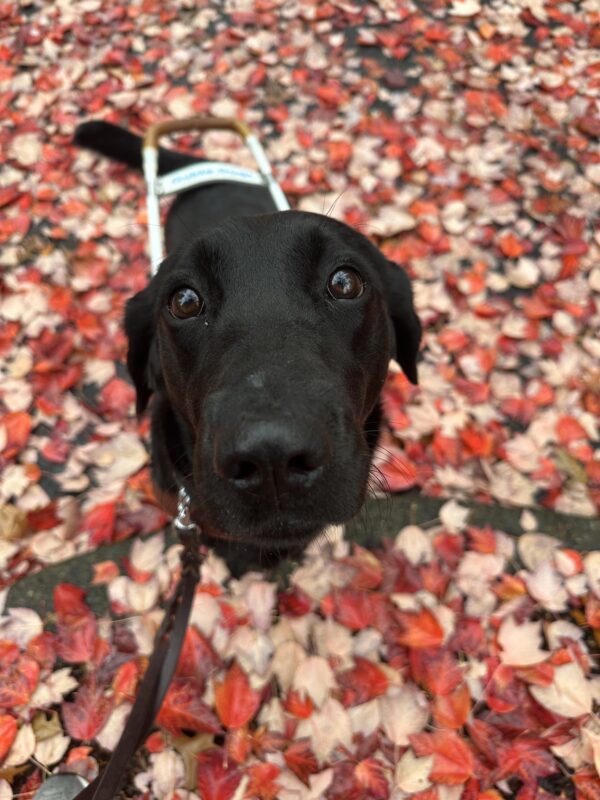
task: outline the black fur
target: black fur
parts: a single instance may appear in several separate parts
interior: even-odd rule
[[[421,327],[413,306],[410,282],[402,269],[385,258],[362,234],[326,216],[297,212],[276,212],[267,189],[234,184],[216,184],[179,194],[169,213],[166,233],[169,254],[148,286],[128,302],[125,325],[129,341],[128,368],[136,386],[138,413],[142,413],[151,400],[153,477],[162,496],[173,496],[182,482],[192,495],[194,514],[235,573],[297,553],[328,524],[345,522],[357,512],[364,501],[372,452],[380,422],[379,398],[390,355],[396,358],[410,381],[416,383]],[[76,142],[140,169],[140,138],[106,123],[86,123],[77,130]],[[334,300],[327,292],[328,278],[335,270],[348,267],[358,272],[366,284],[363,294],[353,300]],[[184,320],[174,317],[168,307],[175,290],[185,286],[193,289],[206,303],[201,315]],[[161,172],[192,161],[192,156],[160,151]]]

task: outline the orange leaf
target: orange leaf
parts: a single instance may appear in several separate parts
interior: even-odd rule
[[[202,700],[203,687],[188,678],[175,677],[172,681],[157,718],[157,723],[175,736],[181,735],[182,731],[186,730],[215,733],[220,731],[219,721],[213,711]]]
[[[260,699],[260,694],[251,688],[248,678],[239,665],[235,662],[225,676],[224,680],[215,684],[215,706],[220,719],[226,727],[235,728],[243,726],[255,715]]]
[[[197,784],[199,796],[205,800],[229,800],[233,797],[242,778],[242,774],[238,767],[228,763],[222,750],[216,748],[201,752],[198,756],[198,773]]]
[[[0,761],[2,761],[10,749],[17,733],[17,722],[16,718],[9,714],[4,714],[0,716]]]
[[[314,707],[310,696],[301,697],[299,693],[294,690],[290,690],[282,703],[284,710],[296,717],[303,719],[310,717],[314,709]]]
[[[524,248],[520,240],[512,233],[506,233],[499,241],[499,245],[501,250],[504,255],[510,258],[517,258],[524,253]]]
[[[363,703],[386,692],[389,685],[388,678],[378,665],[364,658],[356,656],[354,667],[338,675],[338,684],[343,690],[341,700],[342,704],[346,707]]]
[[[118,704],[123,700],[132,700],[134,696],[139,674],[139,666],[136,660],[130,660],[119,667],[113,680],[113,686],[115,703]]]
[[[248,768],[248,772],[250,779],[247,790],[246,796],[260,798],[260,800],[276,800],[279,792],[279,787],[276,779],[279,775],[281,770],[276,764],[270,763],[260,763],[252,765]]]
[[[556,425],[556,432],[560,443],[564,446],[578,440],[586,440],[589,438],[587,433],[579,421],[572,417],[568,416],[562,416],[558,421]]]
[[[380,472],[386,480],[389,490],[393,492],[404,491],[414,487],[417,483],[417,470],[415,465],[399,450],[394,450],[390,459],[379,466]]]
[[[32,421],[31,417],[27,412],[21,411],[7,413],[0,420],[0,424],[4,427],[6,435],[6,443],[3,451],[3,456],[7,459],[14,458],[23,448],[28,440],[32,425]]]
[[[451,694],[440,696],[434,698],[432,711],[434,720],[437,725],[442,728],[459,729],[464,725],[469,715],[471,708],[471,698],[467,686],[463,683],[454,690]]]
[[[389,793],[389,783],[382,764],[376,758],[370,757],[364,759],[357,764],[354,770],[354,775],[357,783],[363,788],[370,800],[387,800]]]
[[[308,784],[308,776],[317,772],[319,768],[317,760],[315,755],[310,747],[310,743],[308,739],[298,739],[285,751],[284,756],[285,762],[287,766],[299,779]]]
[[[433,755],[434,759],[433,765],[429,778],[434,782],[455,785],[463,784],[472,776],[475,764],[473,753],[466,742],[453,730],[440,730],[429,733],[412,734],[409,737],[413,750],[418,757]]]
[[[414,648],[421,648],[438,647],[443,643],[444,633],[437,619],[429,609],[424,608],[415,613],[397,611],[395,617],[402,627],[402,631],[397,633],[396,640],[401,645]]]
[[[410,656],[410,666],[413,678],[417,683],[433,695],[446,695],[452,692],[462,680],[463,674],[454,657],[447,649],[436,648],[411,649]]]

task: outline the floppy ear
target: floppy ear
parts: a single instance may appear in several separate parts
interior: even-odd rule
[[[154,343],[155,329],[153,315],[153,288],[151,284],[130,299],[126,305],[125,320],[125,329],[129,344],[127,359],[128,369],[136,389],[136,410],[139,415],[146,409],[149,400],[156,387],[156,377],[159,373],[159,366],[157,349]]]
[[[388,306],[394,332],[395,342],[395,350],[391,355],[397,360],[408,379],[414,384],[418,384],[417,367],[417,362],[422,329],[420,321],[415,311],[413,303],[413,295],[410,281],[403,268],[391,261],[387,260],[386,279],[388,294]]]

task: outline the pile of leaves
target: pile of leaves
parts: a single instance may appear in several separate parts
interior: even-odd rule
[[[515,541],[502,532],[468,525],[467,511],[451,500],[431,528],[407,527],[375,553],[350,545],[334,532],[313,547],[283,590],[258,573],[230,580],[224,563],[211,554],[205,561],[188,631],[175,676],[158,717],[158,729],[148,737],[131,774],[126,796],[162,800],[319,800],[383,800],[410,796],[419,800],[547,800],[557,797],[597,800],[600,795],[600,666],[593,656],[600,646],[600,551],[584,556],[533,530],[518,539],[518,555],[525,568],[507,571],[516,562]],[[106,585],[113,617],[97,619],[86,604],[83,589],[64,583],[55,588],[56,630],[44,630],[41,618],[31,609],[10,608],[0,620],[1,653],[0,682],[0,798],[20,796],[37,788],[47,770],[74,772],[92,780],[118,740],[152,648],[152,638],[163,614],[157,603],[171,592],[178,576],[178,544],[165,550],[162,534],[134,542],[123,572],[111,561],[96,564],[94,583]]]
[[[426,493],[542,506],[585,515],[596,514],[600,503],[599,413],[600,179],[598,87],[600,13],[594,0],[570,3],[559,0],[436,0],[424,4],[409,0],[224,0],[136,0],[132,2],[8,0],[0,5],[0,97],[5,110],[1,129],[0,312],[0,580],[4,585],[29,571],[116,539],[159,530],[165,519],[154,503],[148,477],[145,422],[139,428],[133,414],[133,392],[124,368],[123,306],[148,281],[142,177],[72,147],[73,129],[83,119],[104,117],[139,132],[161,117],[203,113],[240,117],[257,130],[293,207],[331,213],[371,236],[412,275],[418,311],[426,329],[418,390],[393,373],[384,394],[389,430],[380,454],[380,469],[392,491],[418,486]],[[203,139],[206,154],[253,166],[231,135],[214,133]],[[194,147],[189,135],[179,145]]]

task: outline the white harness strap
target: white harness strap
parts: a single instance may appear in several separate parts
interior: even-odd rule
[[[281,211],[290,209],[289,203],[274,176],[269,162],[262,146],[254,134],[242,132],[246,127],[226,120],[210,120],[200,119],[174,121],[169,125],[170,131],[190,129],[197,126],[200,130],[228,127],[235,130],[242,135],[257,164],[258,171],[253,170],[223,162],[201,162],[158,176],[158,134],[153,137],[151,142],[144,140],[143,153],[143,169],[147,192],[147,215],[148,237],[152,274],[155,274],[164,257],[164,251],[159,202],[159,198],[205,184],[220,182],[233,182],[259,186],[263,186],[269,190],[276,208]]]

